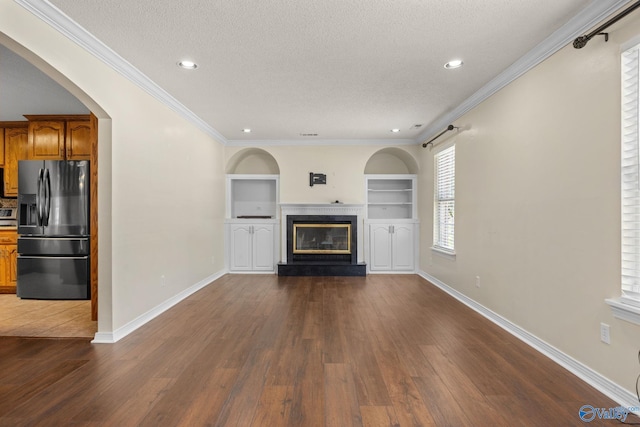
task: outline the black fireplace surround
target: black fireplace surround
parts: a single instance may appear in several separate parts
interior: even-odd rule
[[[358,225],[357,216],[353,215],[288,215],[286,219],[287,263],[278,263],[278,275],[287,276],[366,276],[366,265],[357,263],[357,239]]]

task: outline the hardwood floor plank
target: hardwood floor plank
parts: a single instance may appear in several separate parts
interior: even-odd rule
[[[386,426],[391,427],[399,427],[400,425],[395,414],[395,412],[392,406],[361,406],[360,410],[362,417],[362,421],[363,427],[382,427]]]
[[[264,388],[257,407],[256,412],[251,425],[256,427],[269,426],[285,426],[288,424],[293,396],[293,386],[269,386]]]
[[[360,413],[352,372],[348,364],[326,363],[324,367],[325,413],[325,421],[327,426],[362,426],[362,419]]]
[[[323,361],[326,363],[345,363],[346,361],[344,353],[345,339],[342,333],[339,310],[338,311],[339,302],[338,293],[335,287],[335,282],[324,279],[322,282],[325,287],[325,291],[323,299]]]
[[[234,385],[231,389],[225,403],[222,407],[215,426],[250,426],[254,416],[259,399],[266,381],[266,375],[269,365],[272,360],[272,350],[260,348],[252,351],[248,357],[245,366],[242,368]]]
[[[512,425],[510,421],[504,418],[501,411],[491,405],[486,399],[484,395],[475,385],[472,379],[463,372],[463,368],[447,357],[438,346],[420,346],[427,359],[437,373],[439,377],[455,398],[461,397],[465,397],[465,406],[473,408],[475,418],[482,420],[493,426],[503,426],[507,427]]]
[[[304,339],[298,357],[300,361],[298,364],[293,382],[293,400],[289,419],[288,426],[305,427],[323,426],[325,417],[324,414],[325,400],[324,379],[324,370],[322,350],[322,340],[312,340]]]

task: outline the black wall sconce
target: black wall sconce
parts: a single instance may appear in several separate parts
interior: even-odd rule
[[[315,174],[311,171],[309,174],[309,185],[312,187],[317,184],[326,184],[326,174]]]

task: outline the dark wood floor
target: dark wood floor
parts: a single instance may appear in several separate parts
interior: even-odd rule
[[[617,405],[549,360],[417,276],[391,275],[345,278],[334,277],[318,278],[235,275],[225,276],[114,345],[91,345],[88,340],[48,340],[5,337],[0,339],[0,425],[182,426],[445,426],[584,426],[577,413],[584,403],[608,409]],[[588,425],[616,425],[614,421],[601,422],[597,419]]]

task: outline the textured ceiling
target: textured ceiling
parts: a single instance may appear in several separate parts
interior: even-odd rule
[[[50,0],[53,5],[147,76],[228,140],[300,140],[303,133],[318,134],[317,139],[415,139],[422,131],[411,127],[420,123],[423,129],[452,110],[593,2],[589,0],[194,0],[185,1],[164,0]],[[200,65],[196,71],[185,71],[175,64],[186,57]],[[443,63],[455,58],[464,59],[464,68],[445,71]],[[242,133],[243,128],[252,128],[250,135]],[[391,128],[398,128],[402,131],[392,135]]]

